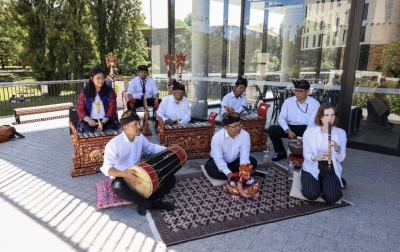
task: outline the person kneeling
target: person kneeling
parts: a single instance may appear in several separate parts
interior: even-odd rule
[[[242,125],[240,121],[240,116],[238,113],[234,112],[232,108],[225,106],[225,108],[229,113],[223,117],[223,129],[220,130],[212,136],[210,158],[205,165],[205,169],[210,177],[222,180],[227,179],[231,180],[239,170],[240,165],[251,163],[253,171],[257,166],[257,160],[250,156],[250,136],[248,132],[241,129]],[[248,186],[254,182],[254,176],[245,182]]]
[[[336,107],[328,103],[324,103],[319,108],[315,118],[316,127],[311,127],[306,130],[303,136],[303,151],[304,161],[301,173],[302,192],[303,196],[310,200],[316,200],[322,193],[322,198],[328,203],[332,204],[340,200],[343,194],[340,188],[344,186],[341,179],[342,169],[341,162],[345,159],[346,153],[346,145],[347,139],[345,131],[334,126],[337,124],[338,120]],[[332,124],[330,145],[331,149],[331,154],[328,150],[329,141],[328,134],[328,124]],[[331,156],[332,167],[328,168],[328,160]]]
[[[175,185],[176,181],[174,176],[163,182],[161,186],[152,194],[147,199],[127,185],[124,178],[129,180],[134,185],[140,185],[141,183],[134,171],[127,170],[128,167],[139,162],[142,151],[154,154],[165,150],[166,147],[151,143],[141,134],[140,118],[133,109],[123,113],[120,120],[123,130],[125,131],[108,142],[105,148],[104,157],[104,162],[101,171],[112,179],[112,191],[121,198],[137,204],[138,206],[137,210],[140,215],[145,215],[147,209],[162,209],[173,210],[175,205],[171,202],[158,201],[162,196],[168,193]]]

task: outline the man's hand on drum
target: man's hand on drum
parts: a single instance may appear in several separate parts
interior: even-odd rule
[[[138,177],[137,177],[135,173],[136,173],[136,172],[132,170],[128,170],[124,172],[126,173],[126,174],[125,178],[126,178],[130,181],[135,185],[136,185],[136,186],[141,184],[141,182]]]

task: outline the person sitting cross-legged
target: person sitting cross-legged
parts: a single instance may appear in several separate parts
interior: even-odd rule
[[[141,181],[132,170],[126,170],[130,166],[136,164],[140,161],[142,151],[154,154],[164,151],[166,147],[151,143],[141,133],[140,120],[134,109],[123,113],[120,120],[124,131],[120,134],[108,142],[105,148],[104,155],[104,161],[101,170],[106,176],[110,176],[113,180],[111,185],[113,192],[121,198],[137,204],[138,206],[137,210],[140,215],[146,215],[146,209],[162,209],[173,210],[175,205],[171,202],[158,201],[162,196],[168,193],[175,185],[176,181],[174,176],[166,180],[162,181],[161,186],[147,198],[144,197],[128,186],[124,179],[128,179],[133,185],[141,185]]]
[[[116,94],[114,90],[105,84],[103,71],[99,68],[95,68],[91,71],[88,83],[81,92],[78,99],[77,111],[79,118],[78,129],[77,127],[78,132],[93,132],[99,130],[107,130],[119,128],[119,124],[117,110]]]
[[[247,107],[247,99],[245,95],[243,95],[244,92],[247,87],[248,83],[248,82],[245,78],[239,77],[237,81],[235,83],[235,89],[229,93],[224,96],[221,102],[221,115],[222,117],[227,114],[227,110],[223,107],[228,106],[234,109],[235,112],[240,113],[243,111],[243,114],[246,114],[248,112],[244,111],[242,106]]]
[[[185,94],[185,86],[175,80],[173,80],[172,94],[165,97],[162,101],[157,111],[158,116],[162,117],[165,125],[171,125],[179,122],[181,124],[188,124],[191,120],[191,112],[189,103],[188,99],[184,96]]]
[[[251,164],[254,170],[257,166],[257,160],[250,156],[250,147],[251,145],[249,133],[241,128],[240,115],[231,108],[227,106],[224,106],[228,113],[222,118],[223,128],[214,134],[212,138],[210,156],[211,156],[205,165],[205,169],[210,177],[221,180],[233,178],[235,173],[239,171],[240,164]],[[246,183],[248,185],[252,184],[255,178],[251,177]]]
[[[159,91],[156,83],[152,78],[148,77],[148,67],[144,65],[138,65],[138,74],[139,76],[133,79],[129,82],[129,86],[127,92],[127,96],[128,102],[127,106],[128,110],[134,108],[144,107],[143,100],[143,94],[146,94],[147,106],[152,106],[155,111],[159,105],[160,100],[159,99]]]
[[[320,105],[318,101],[313,98],[308,96],[310,85],[307,80],[301,79],[303,80],[293,80],[295,88],[294,90],[295,96],[289,98],[284,101],[278,120],[279,125],[272,125],[268,128],[267,132],[273,144],[276,155],[272,159],[272,161],[279,161],[288,157],[283,144],[282,138],[294,139],[298,136],[303,136],[303,134],[308,127],[314,125],[314,119]]]

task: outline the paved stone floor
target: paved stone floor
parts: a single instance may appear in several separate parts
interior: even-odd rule
[[[348,181],[348,189],[343,191],[344,197],[354,205],[240,230],[184,243],[166,248],[155,239],[146,217],[137,214],[135,205],[119,207],[96,211],[94,183],[107,178],[101,173],[71,178],[70,171],[72,164],[71,158],[73,151],[66,118],[48,121],[17,125],[17,129],[27,138],[0,144],[0,251],[237,251],[400,251],[400,187],[397,183],[400,179],[400,158],[350,149],[347,150],[347,157],[343,164],[344,170],[343,177]],[[205,163],[205,159],[188,160],[187,165],[179,172],[192,172],[200,170],[199,165]],[[261,162],[263,153],[251,153]],[[2,118],[0,122],[3,125],[14,118]],[[282,160],[280,164],[286,166],[288,160]],[[149,138],[156,143],[157,136]]]

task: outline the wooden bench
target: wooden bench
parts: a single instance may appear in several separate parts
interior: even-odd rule
[[[63,110],[67,110],[74,105],[70,102],[66,103],[40,106],[30,107],[20,108],[14,109],[15,119],[17,124],[21,123],[20,117],[23,116],[37,114],[52,112],[54,112]],[[68,115],[62,115],[58,116],[50,117],[51,118],[59,118],[68,117]],[[39,121],[37,120],[32,120],[35,121]]]

